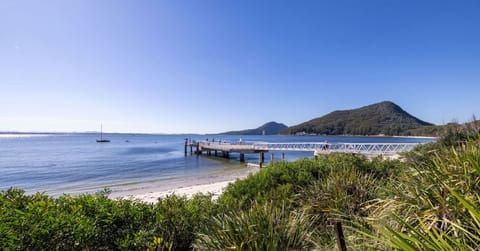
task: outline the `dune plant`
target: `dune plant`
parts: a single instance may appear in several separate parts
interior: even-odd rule
[[[316,224],[318,227],[319,238],[315,239],[319,249],[328,250],[334,246],[337,237],[335,236],[334,225],[340,222],[343,226],[348,226],[354,217],[367,216],[367,211],[365,207],[365,203],[377,197],[379,189],[383,176],[376,177],[374,172],[361,170],[355,166],[351,166],[340,169],[333,168],[310,186],[304,188],[300,196],[302,207],[308,208],[307,212],[312,215],[316,216]],[[346,229],[345,234],[349,235],[348,229]],[[377,167],[380,163],[376,163]]]
[[[442,133],[440,138],[439,143],[445,146],[458,146],[468,141],[476,140],[480,138],[480,121],[476,119],[474,115],[470,122],[463,124],[457,124],[447,125]]]
[[[210,227],[206,228],[199,234],[194,246],[197,250],[303,250],[307,250],[313,247],[313,242],[316,227],[310,216],[303,210],[290,211],[283,207],[279,207],[266,203],[268,204],[255,204],[249,210],[233,211],[213,217],[212,223]]]
[[[460,146],[450,146],[441,148],[427,161],[409,166],[394,185],[387,189],[385,198],[373,201],[370,205],[372,212],[370,218],[364,219],[367,227],[358,227],[357,231],[366,237],[365,241],[369,243],[369,247],[384,249],[419,250],[477,250],[480,244],[480,223],[480,142],[473,137]]]
[[[313,185],[306,187],[303,193],[303,200],[304,205],[308,206],[313,213],[325,215],[325,219],[333,217],[327,215],[331,213],[332,214],[343,213],[349,215],[358,215],[362,213],[362,207],[365,202],[376,198],[378,187],[376,184],[376,179],[370,174],[364,174],[352,168],[347,168],[347,169],[331,172],[314,183]]]

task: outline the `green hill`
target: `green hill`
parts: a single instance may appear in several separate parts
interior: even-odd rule
[[[281,130],[288,128],[285,124],[279,123],[273,121],[265,124],[257,128],[238,131],[232,131],[223,133],[221,134],[240,135],[274,135],[278,134]]]
[[[403,135],[409,130],[427,126],[432,126],[433,124],[423,121],[409,114],[400,107],[392,102],[388,101],[381,102],[356,109],[348,110],[335,111],[324,116],[293,126],[279,132],[287,135],[302,134],[337,135]]]

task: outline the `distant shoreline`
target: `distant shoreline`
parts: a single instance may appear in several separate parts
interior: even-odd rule
[[[392,136],[390,137],[399,138],[407,138],[422,139],[437,139],[440,137],[426,136]]]
[[[301,135],[283,134],[278,134],[278,136],[289,136],[308,137],[375,137],[382,138],[380,137],[386,138],[390,138],[388,137],[395,138],[409,138],[428,139],[437,139],[440,137],[426,136],[412,136],[392,135],[350,135],[346,134],[332,135],[325,135],[309,134]]]
[[[196,133],[147,133],[125,132],[108,132],[108,131],[103,134],[109,134],[132,135],[156,135],[167,136],[169,135],[176,136],[184,135],[207,136],[223,135],[230,136],[288,136],[311,137],[366,137],[385,137],[408,138],[439,138],[432,136],[413,136],[391,135],[353,135],[345,134],[331,135],[309,134],[302,135],[286,134],[271,134],[267,135],[257,134],[232,134],[216,133],[218,134],[210,133],[206,134]],[[51,135],[74,134],[95,134],[100,133],[99,131],[75,132],[32,132],[4,131],[0,131],[0,135]]]

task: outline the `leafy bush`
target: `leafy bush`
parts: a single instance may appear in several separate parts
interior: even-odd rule
[[[292,201],[302,186],[308,185],[315,180],[318,175],[318,166],[316,161],[303,159],[292,163],[279,162],[261,169],[258,173],[249,175],[246,179],[238,180],[234,183],[229,185],[223,194],[219,197],[218,201],[225,208],[233,208],[248,209],[254,202],[261,203],[271,201],[275,201],[281,203],[288,201]]]
[[[229,185],[225,191],[219,198],[219,203],[225,208],[233,208],[248,209],[254,202],[261,203],[270,201],[274,201],[282,203],[287,202],[293,203],[296,197],[303,189],[330,172],[337,170],[342,170],[354,166],[360,170],[367,172],[374,170],[379,173],[383,171],[377,168],[381,165],[374,166],[369,165],[367,159],[361,155],[345,154],[332,154],[332,155],[320,157],[317,159],[302,159],[292,162],[277,162],[262,169],[258,173],[249,175],[246,179],[238,180],[234,183]]]
[[[212,202],[210,195],[198,195],[189,200],[184,197],[171,196],[161,200],[154,205],[130,200],[110,200],[106,194],[84,195],[73,197],[65,195],[55,199],[40,193],[26,196],[22,190],[10,189],[0,194],[0,249],[38,250],[72,249],[93,250],[110,250],[115,249],[144,250],[153,246],[161,250],[171,248],[178,250],[190,250],[196,233],[201,227],[205,227],[205,219],[217,214],[216,207]]]
[[[204,195],[198,194],[189,200],[185,197],[169,196],[164,199],[160,199],[155,206],[155,218],[152,230],[155,236],[162,237],[165,241],[165,245],[172,247],[175,250],[190,250],[192,244],[195,239],[195,234],[203,229],[208,227],[209,219],[218,213],[216,205],[212,203],[210,195]]]

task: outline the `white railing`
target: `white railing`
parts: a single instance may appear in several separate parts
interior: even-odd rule
[[[303,142],[297,143],[257,143],[253,144],[256,149],[267,150],[290,151],[316,151],[351,153],[367,154],[386,155],[395,154],[411,150],[420,143],[317,143],[313,142],[309,143]]]
[[[340,153],[355,153],[369,155],[393,155],[402,152],[409,151],[421,143],[342,143],[310,142],[297,142],[279,143],[257,142],[233,142],[221,141],[214,142],[210,141],[199,141],[199,147],[206,149],[212,149],[224,151],[245,151],[249,150],[270,151],[313,151],[320,154],[325,153],[337,152]]]

